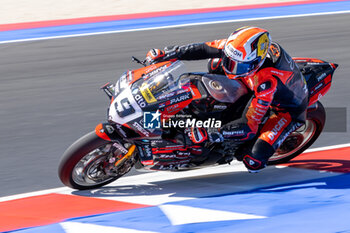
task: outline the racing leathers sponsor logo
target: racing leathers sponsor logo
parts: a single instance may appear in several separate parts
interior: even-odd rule
[[[271,82],[269,81],[267,81],[263,83],[258,86],[257,90],[259,93],[267,90],[271,88]]]
[[[276,90],[277,89],[267,89],[261,92],[258,92],[257,95],[257,97],[264,97],[268,96],[273,95]]]
[[[303,124],[299,122],[295,123],[294,123],[292,127],[288,130],[288,132],[284,134],[284,136],[277,141],[277,147],[278,149],[281,145],[289,135],[297,129],[301,127]]]
[[[271,104],[269,102],[259,99],[258,98],[257,103],[264,106],[268,106]]]
[[[150,133],[139,124],[140,123],[135,122],[131,125],[136,128],[137,131],[142,132],[140,133],[147,137],[151,136],[150,135]]]
[[[223,131],[222,134],[224,136],[241,136],[245,135],[245,131],[243,130],[240,130],[236,131]]]
[[[266,84],[264,83],[262,84],[258,87],[262,89],[260,90],[265,90],[266,88]]]
[[[272,141],[276,138],[274,137],[279,134],[281,129],[289,122],[283,117],[284,118],[281,118],[271,131],[267,134],[268,138]]]
[[[147,103],[152,103],[156,102],[156,100],[149,88],[147,84],[145,83],[143,83],[140,88],[140,91],[142,95],[145,99]]]
[[[283,77],[284,75],[284,73],[274,70],[271,70],[271,73],[273,73]]]

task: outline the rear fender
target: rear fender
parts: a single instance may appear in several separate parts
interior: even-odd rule
[[[323,96],[328,92],[331,86],[332,78],[333,74],[335,70],[338,66],[337,64],[333,63],[326,62],[322,60],[313,58],[292,58],[298,66],[301,72],[304,76],[306,81],[309,93],[309,106],[315,103]]]

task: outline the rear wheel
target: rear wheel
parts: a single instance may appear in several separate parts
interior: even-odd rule
[[[307,119],[304,126],[301,127],[289,135],[285,140],[280,147],[269,160],[268,163],[270,165],[274,165],[278,164],[285,163],[299,155],[313,144],[322,132],[325,123],[325,119],[326,115],[325,110],[323,106],[319,101],[316,104],[308,109],[307,115]]]
[[[92,132],[79,139],[68,148],[61,159],[58,171],[59,178],[61,179],[62,183],[69,187],[80,190],[98,188],[114,181],[128,172],[133,167],[133,159],[129,159],[125,161],[116,168],[114,165],[118,159],[122,156],[119,150],[113,147],[112,143],[104,140],[98,137],[94,132]]]

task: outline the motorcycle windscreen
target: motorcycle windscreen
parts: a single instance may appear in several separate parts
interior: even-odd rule
[[[182,74],[186,72],[184,64],[180,61],[176,61],[171,65],[164,70],[157,73],[145,79],[141,79],[135,82],[132,87],[133,92],[139,89],[139,91],[145,100],[148,104],[154,104],[162,100],[165,98],[175,94],[176,91],[181,90],[181,85],[183,85],[183,79],[180,84],[179,78]]]

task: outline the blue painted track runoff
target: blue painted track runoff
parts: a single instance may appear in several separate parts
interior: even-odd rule
[[[180,206],[199,208],[253,215],[264,216],[263,218],[206,222],[172,225],[170,220],[158,206],[124,211],[68,220],[62,224],[68,223],[91,224],[103,227],[113,227],[131,230],[158,232],[179,232],[183,233],[198,232],[235,232],[236,228],[241,233],[272,232],[294,233],[297,232],[316,232],[320,233],[327,232],[350,232],[350,174],[346,174],[327,178],[317,179],[305,182],[284,185],[276,187],[265,188],[247,192],[175,202],[169,204]],[[60,233],[65,233],[70,231],[65,231],[61,224],[53,224],[51,225],[14,231],[20,233],[39,233],[43,232]],[[339,213],[335,216],[330,216],[329,213]]]
[[[88,35],[102,33],[109,33],[136,30],[140,30],[163,27],[167,27],[185,25],[191,25],[205,23],[209,23],[231,21],[248,20],[254,18],[269,18],[296,15],[317,14],[331,12],[339,12],[350,11],[350,1],[341,1],[337,2],[327,2],[310,4],[272,7],[253,9],[226,11],[182,15],[135,19],[121,20],[104,22],[80,24],[28,29],[20,30],[4,31],[0,32],[0,43],[4,43],[14,41],[21,41],[37,39],[52,38],[73,36],[82,35]]]

